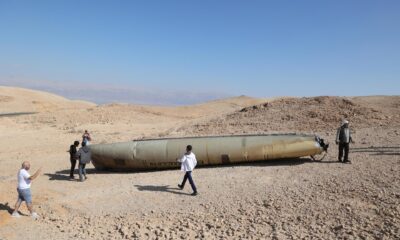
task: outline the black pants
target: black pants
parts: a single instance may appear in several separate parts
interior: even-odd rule
[[[339,153],[338,160],[341,161],[342,161],[343,154],[344,152],[344,160],[343,160],[344,162],[348,161],[349,147],[349,143],[339,143]]]
[[[74,171],[76,164],[76,160],[72,159],[70,159],[71,164],[70,175],[71,179],[74,175]]]
[[[189,182],[192,188],[193,192],[197,193],[197,189],[191,175],[191,173],[193,172],[189,171],[185,173],[183,180],[181,185],[182,187],[183,188],[187,180],[189,180]]]

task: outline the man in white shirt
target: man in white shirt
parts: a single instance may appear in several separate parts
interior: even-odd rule
[[[181,162],[181,171],[184,171],[185,173],[182,183],[183,184],[178,184],[178,187],[182,190],[184,187],[187,180],[189,180],[189,182],[191,186],[193,191],[192,196],[196,196],[198,193],[197,194],[197,189],[193,180],[191,174],[197,164],[196,156],[195,155],[192,151],[192,147],[193,146],[189,145],[186,148],[186,152],[179,160],[178,158],[178,162]]]
[[[37,219],[38,217],[37,213],[34,212],[32,206],[32,197],[30,189],[31,185],[31,181],[33,180],[40,174],[41,168],[36,171],[34,175],[31,176],[28,172],[30,168],[30,164],[28,161],[24,161],[21,168],[18,173],[18,187],[17,185],[18,198],[17,202],[16,202],[14,211],[12,214],[13,217],[20,217],[18,210],[23,200],[24,201],[25,201],[28,209],[33,219]]]

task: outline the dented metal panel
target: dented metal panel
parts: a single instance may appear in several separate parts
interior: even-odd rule
[[[254,135],[232,136],[204,137],[176,138],[138,140],[122,143],[90,145],[93,163],[97,169],[132,170],[177,168],[180,164],[175,160],[182,155],[187,145],[192,145],[198,161],[198,165],[214,165],[256,161],[269,159],[292,158],[307,156],[312,156],[324,152],[324,146],[320,146],[319,138],[313,135],[285,134],[274,134],[270,135]]]

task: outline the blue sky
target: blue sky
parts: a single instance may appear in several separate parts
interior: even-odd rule
[[[337,95],[399,95],[400,88],[400,1],[199,1],[13,1],[0,1],[0,84],[30,86],[39,81],[41,88],[46,88],[46,83],[50,82],[54,85],[63,86],[68,82],[78,86],[84,86],[90,91],[92,85],[105,90],[111,88],[153,91],[154,95],[167,93],[172,99],[184,98],[192,93],[200,97],[193,102],[224,96],[246,95],[255,97]]]

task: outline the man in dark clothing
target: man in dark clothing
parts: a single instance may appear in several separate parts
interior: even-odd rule
[[[353,143],[350,130],[349,127],[349,122],[346,120],[344,120],[341,127],[337,130],[336,140],[336,144],[340,145],[339,146],[339,150],[338,159],[339,162],[347,163],[351,163],[348,158],[349,152],[349,143],[351,142]],[[344,158],[342,162],[343,154],[344,152]]]
[[[78,160],[77,152],[77,148],[79,145],[79,141],[75,141],[73,145],[70,146],[70,151],[69,149],[70,157],[71,166],[70,173],[70,178],[73,179],[74,179],[74,170],[76,165],[76,161]]]

